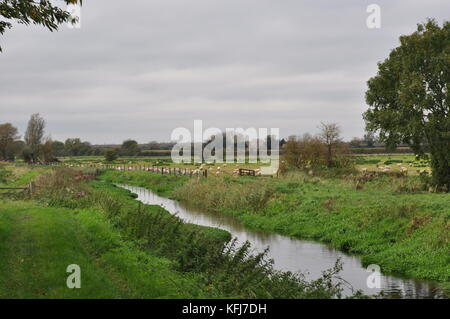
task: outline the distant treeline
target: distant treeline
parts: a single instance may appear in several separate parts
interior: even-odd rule
[[[57,141],[53,141],[53,152],[56,157],[90,156],[104,156],[106,152],[112,150],[116,151],[119,156],[170,156],[171,150],[175,143],[153,141],[145,144],[139,144],[133,140],[126,140],[121,144],[93,145],[86,141],[82,141],[78,138],[71,138],[73,139],[68,139],[64,142]]]
[[[27,129],[22,140],[16,127],[9,123],[0,124],[0,160],[7,160],[12,161],[19,157],[29,163],[47,163],[55,160],[59,157],[98,156],[104,156],[109,160],[113,160],[119,156],[129,157],[142,156],[170,156],[175,143],[151,141],[142,145],[131,139],[125,140],[122,144],[94,145],[87,141],[83,141],[79,138],[68,138],[64,142],[50,139],[45,135],[45,120],[37,114],[33,114],[28,123]],[[362,138],[354,138],[349,142],[343,142],[340,136],[340,129],[337,124],[333,123],[326,125],[322,123],[322,132],[317,138],[327,145],[329,162],[334,148],[338,145],[340,149],[348,149],[347,153],[362,154],[397,153],[410,153],[413,151],[408,147],[400,147],[395,150],[387,150],[373,135],[368,133]],[[279,148],[282,155],[287,153],[287,147],[290,140],[291,149],[296,149],[293,140],[302,141],[307,134],[301,138],[293,136],[279,140]],[[216,138],[223,138],[223,150],[217,151],[225,151],[227,138],[233,138],[236,147],[237,140],[234,136],[230,137],[217,135],[212,137],[203,143],[203,147]],[[272,148],[272,139],[268,135],[265,139],[269,153]],[[245,144],[246,152],[249,148],[248,140]]]

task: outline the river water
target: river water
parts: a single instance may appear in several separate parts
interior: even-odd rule
[[[269,246],[269,257],[274,260],[274,268],[280,270],[305,273],[307,279],[315,279],[321,276],[322,272],[333,267],[339,257],[343,264],[343,269],[340,273],[341,277],[349,283],[355,290],[361,290],[366,294],[378,294],[382,289],[387,296],[409,298],[440,298],[444,297],[442,292],[433,284],[417,280],[405,279],[381,274],[380,281],[380,288],[368,288],[367,280],[373,278],[373,273],[363,267],[358,257],[348,255],[344,253],[330,248],[325,245],[315,242],[295,239],[280,235],[259,231],[250,230],[241,225],[234,217],[229,215],[202,211],[195,209],[184,203],[172,200],[158,195],[152,191],[145,188],[125,185],[117,185],[136,194],[139,201],[146,204],[159,205],[172,214],[177,216],[188,223],[219,228],[227,231],[241,243],[249,240],[255,252],[262,252]],[[343,294],[350,294],[352,289],[346,288]]]

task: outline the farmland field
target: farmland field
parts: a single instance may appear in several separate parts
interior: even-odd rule
[[[30,227],[55,227],[50,225],[67,222],[82,228],[88,215],[92,214],[103,227],[110,227],[108,232],[126,235],[131,245],[144,229],[116,227],[117,216],[126,221],[135,204],[126,194],[113,188],[113,184],[135,185],[156,191],[160,195],[176,199],[203,210],[234,217],[247,228],[285,235],[290,237],[321,242],[332,248],[361,257],[362,265],[379,264],[384,273],[433,282],[445,291],[450,288],[450,245],[449,241],[450,213],[450,194],[435,193],[422,185],[429,169],[427,161],[417,161],[413,155],[354,155],[355,170],[344,170],[286,171],[276,178],[258,177],[239,177],[232,173],[238,168],[257,169],[260,164],[210,164],[205,167],[213,173],[207,178],[190,178],[186,176],[164,175],[141,170],[149,166],[195,169],[200,165],[175,164],[167,157],[156,158],[138,157],[121,158],[111,163],[100,157],[62,158],[55,167],[14,164],[4,164],[2,186],[23,186],[34,180],[41,190],[32,198],[18,198],[22,203],[10,198],[18,196],[16,192],[5,192],[2,207],[4,222],[14,228],[21,218],[30,218],[43,225],[30,222]],[[185,278],[170,266],[162,266],[162,271],[198,288],[172,292],[170,287],[157,293],[164,295],[230,296],[236,293],[232,288],[213,285],[212,291],[206,292],[201,280],[194,277]],[[133,287],[121,292],[112,287],[97,293],[94,286],[86,297],[113,296],[150,296],[155,292]],[[229,240],[225,232],[186,224],[186,237],[191,231],[220,245]],[[153,261],[159,258],[178,259],[173,254],[173,248],[167,251],[161,243],[151,249]],[[54,287],[39,288],[39,282],[17,294],[21,296],[38,296],[33,291],[42,289],[45,296],[55,296]],[[95,174],[99,174],[94,180],[81,183],[72,181],[76,174]],[[100,268],[94,271],[94,280],[107,280],[108,270]],[[110,267],[119,267],[116,279],[127,274],[121,272],[119,260]],[[16,216],[11,213],[21,205],[28,208]],[[26,274],[17,273],[12,281],[26,280]],[[138,246],[130,250],[131,257],[142,253]],[[89,253],[84,257],[86,265],[99,263],[89,259]],[[52,218],[59,208],[63,209],[58,221]],[[106,165],[126,168],[125,170],[107,169]],[[12,258],[34,259],[33,256],[20,255]],[[37,259],[33,266],[46,271]],[[192,265],[204,270],[210,266]],[[113,261],[115,252],[111,251],[108,255]],[[3,240],[14,240],[6,236]],[[272,282],[269,286],[280,285]],[[145,275],[137,272],[135,276]]]

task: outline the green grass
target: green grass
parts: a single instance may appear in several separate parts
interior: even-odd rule
[[[401,166],[408,168],[408,175],[418,175],[421,170],[425,170],[431,173],[430,163],[429,160],[417,159],[415,155],[407,154],[379,154],[377,155],[354,155],[355,164],[358,169],[362,169],[364,168],[370,171],[380,171],[379,167],[390,166],[393,171],[400,171]]]
[[[33,167],[25,165],[16,166],[16,165],[9,164],[7,165],[0,166],[0,187],[25,187],[38,176],[49,169],[46,167]],[[0,190],[0,194],[3,193],[16,193],[21,191],[9,190]]]
[[[359,176],[347,176],[340,178],[312,177],[299,173],[290,174],[278,179],[250,178],[225,178],[191,179],[180,184],[172,182],[165,183],[163,178],[147,172],[145,179],[136,172],[120,173],[111,171],[104,174],[105,179],[121,182],[122,177],[127,183],[154,189],[164,187],[164,194],[182,200],[188,201],[200,208],[234,215],[245,225],[250,228],[263,230],[303,239],[312,239],[325,243],[330,246],[362,257],[363,264],[367,265],[373,263],[380,265],[383,272],[439,282],[450,289],[450,194],[429,193],[420,190],[420,178],[415,176],[406,177],[384,176],[377,176],[358,185]]]
[[[203,296],[199,288],[195,276],[179,274],[171,269],[171,262],[164,258],[154,257],[139,250],[120,236],[97,210],[75,210],[44,207],[32,202],[19,202],[2,201],[0,215],[0,298],[169,298]],[[66,285],[67,274],[66,269],[69,264],[78,264],[81,269],[81,289],[69,289]]]
[[[3,219],[0,223],[4,229],[4,235],[0,240],[1,253],[0,274],[4,276],[2,286],[10,287],[2,292],[0,297],[27,298],[71,298],[73,293],[65,291],[61,285],[61,269],[77,263],[89,272],[89,287],[74,297],[99,298],[121,298],[125,297],[142,298],[174,297],[207,298],[338,298],[342,296],[342,282],[334,281],[339,270],[339,265],[325,273],[322,278],[309,282],[301,275],[276,271],[264,253],[254,255],[250,245],[236,246],[228,232],[213,228],[187,224],[158,206],[142,204],[134,199],[130,192],[113,186],[110,182],[92,180],[92,175],[84,175],[82,171],[66,168],[54,168],[35,180],[35,191],[30,195],[22,194],[29,201],[5,202],[5,213],[0,213]],[[25,266],[12,269],[18,260],[30,261]],[[26,271],[28,267],[33,269],[32,275]],[[104,286],[103,281],[108,281],[110,285]],[[35,282],[33,278],[44,278]],[[28,223],[21,224],[22,219]],[[364,297],[357,293],[356,297]]]
[[[105,170],[102,174],[102,179],[107,181],[111,183],[117,183],[128,184],[141,187],[151,187],[154,191],[163,196],[169,196],[173,189],[179,187],[189,180],[189,177],[185,176],[171,176],[153,173],[151,175],[149,172],[141,171],[126,171],[118,172],[114,170]]]

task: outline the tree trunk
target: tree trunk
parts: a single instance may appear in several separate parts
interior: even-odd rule
[[[435,148],[431,154],[431,158],[432,176],[433,182],[438,188],[443,190],[450,191],[450,146],[446,147],[438,148],[440,149]]]
[[[327,166],[328,168],[332,168],[333,166],[333,160],[332,149],[332,145],[330,144],[327,145],[328,150],[327,159]]]

